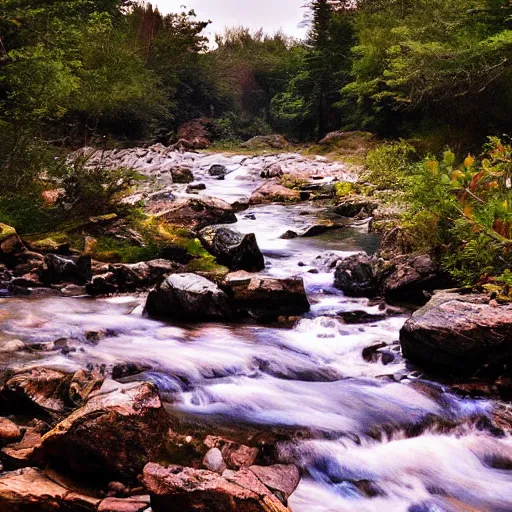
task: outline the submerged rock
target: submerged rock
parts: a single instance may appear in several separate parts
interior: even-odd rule
[[[263,255],[258,246],[255,235],[251,233],[245,235],[234,229],[221,226],[215,226],[203,229],[200,233],[200,240],[208,251],[216,257],[218,263],[227,267],[231,270],[245,270],[251,272],[263,270],[265,266]]]
[[[282,279],[263,276],[253,276],[244,272],[238,272],[227,275],[223,285],[233,301],[233,306],[237,311],[246,313],[255,318],[263,320],[275,319],[281,316],[300,315],[310,310],[310,305],[305,291],[303,278],[288,278]]]
[[[197,321],[226,319],[232,317],[232,312],[228,296],[214,283],[201,276],[189,274],[175,274],[170,276],[159,286],[149,293],[144,310],[150,317],[171,318],[181,320],[185,319]]]
[[[150,493],[153,512],[167,512],[171,510],[181,511],[220,512],[289,512],[288,508],[279,501],[253,472],[248,469],[243,469],[237,472],[226,470],[222,475],[206,470],[200,470],[178,466],[171,466],[165,468],[157,464],[150,463],[144,468],[143,482]]]
[[[132,480],[140,473],[147,462],[158,457],[162,448],[168,428],[168,418],[155,386],[149,383],[138,383],[130,385],[117,384],[103,394],[98,394],[89,400],[85,406],[75,411],[42,438],[41,455],[43,459],[58,466],[69,467],[75,472],[109,480],[116,477]]]
[[[413,314],[400,331],[400,339],[403,355],[414,363],[436,373],[447,375],[459,375],[470,376],[474,374],[497,377],[503,375],[512,376],[512,305],[496,306],[490,305],[487,296],[462,295],[451,293],[437,293],[427,305]]]

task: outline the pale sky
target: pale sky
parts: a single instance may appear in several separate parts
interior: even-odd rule
[[[304,9],[301,8],[307,0],[153,0],[151,3],[159,8],[162,13],[175,12],[181,12],[184,4],[187,10],[191,9],[195,10],[199,20],[204,21],[211,20],[212,24],[207,28],[207,35],[223,32],[224,28],[243,25],[253,30],[257,30],[263,27],[265,31],[272,34],[282,28],[286,34],[296,37],[304,37],[306,30],[302,28],[297,28],[303,17]]]

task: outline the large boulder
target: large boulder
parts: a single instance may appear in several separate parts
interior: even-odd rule
[[[65,282],[72,282],[78,284],[84,284],[92,279],[91,258],[89,255],[74,256],[66,256],[54,254],[46,254],[44,264],[39,270],[39,279],[45,284],[55,284]]]
[[[443,274],[439,269],[439,267],[428,254],[422,254],[417,256],[404,258],[396,263],[393,270],[384,279],[382,285],[383,291],[386,298],[391,301],[407,303],[424,304],[428,299],[430,293],[436,289],[443,288],[451,284],[448,277]]]
[[[4,512],[79,512],[96,511],[101,500],[92,496],[88,496],[72,491],[48,477],[43,471],[33,468],[28,468],[0,474],[0,509]]]
[[[479,295],[462,295],[444,292],[436,294],[426,306],[416,311],[400,330],[400,340],[404,356],[414,363],[436,373],[447,375],[471,376],[475,375],[497,377],[503,375],[512,377],[512,305],[489,304],[488,297]]]
[[[334,286],[342,291],[346,295],[352,297],[372,297],[376,295],[378,291],[379,284],[374,272],[371,258],[364,253],[358,253],[338,262],[335,272],[335,277]]]
[[[284,316],[302,315],[310,310],[310,305],[305,291],[303,278],[288,278],[282,279],[263,276],[256,276],[243,272],[237,272],[226,275],[223,286],[232,299],[234,309],[240,312],[246,313],[255,318],[263,320],[269,320]]]
[[[253,472],[248,469],[243,469],[237,472],[227,470],[221,475],[211,471],[173,466],[165,468],[157,464],[150,463],[144,468],[143,481],[151,496],[151,505],[154,512],[167,512],[171,510],[205,512],[289,512],[288,508],[279,501]]]
[[[371,199],[363,196],[355,196],[351,195],[342,199],[339,204],[337,204],[333,211],[340,216],[351,218],[355,217],[370,216],[379,205],[377,201]]]
[[[149,212],[155,214],[161,220],[173,225],[184,226],[190,229],[201,229],[207,226],[215,224],[227,224],[236,223],[237,219],[232,206],[228,203],[220,199],[204,196],[198,196],[171,203],[167,203],[163,209],[158,205],[150,206]]]
[[[33,367],[33,368],[22,369],[8,377],[0,393],[0,403],[5,409],[22,414],[30,413],[53,419],[58,419],[65,416],[69,410],[83,405],[91,393],[100,388],[104,380],[103,372],[99,368],[84,369],[78,370],[75,374],[62,372],[54,369]]]
[[[193,320],[197,321],[208,320],[220,320],[232,317],[232,312],[228,296],[214,283],[203,277],[193,274],[187,273],[185,274],[175,274],[170,276],[160,285],[149,293],[145,307],[145,312],[151,317]]]
[[[275,179],[271,179],[262,185],[253,192],[249,200],[249,204],[259,204],[269,202],[283,202],[296,201],[300,199],[300,191],[290,189],[280,184]]]
[[[231,228],[220,226],[213,226],[201,230],[200,235],[200,239],[206,249],[216,257],[218,263],[227,267],[231,270],[245,270],[251,272],[263,270],[265,266],[263,255],[259,248],[254,234],[243,234],[236,230]]]
[[[98,393],[81,408],[73,413],[42,437],[41,458],[57,466],[67,467],[79,474],[84,474],[108,481],[118,478],[126,480],[134,480],[148,462],[159,457],[168,429],[168,418],[155,386],[149,383],[139,383],[124,385],[108,382],[112,386],[102,393]]]
[[[189,167],[183,166],[174,166],[170,170],[172,177],[173,183],[182,184],[186,184],[190,183],[194,181],[194,177],[192,171]]]

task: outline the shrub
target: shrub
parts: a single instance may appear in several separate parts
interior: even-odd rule
[[[364,179],[374,184],[379,189],[398,189],[402,188],[407,177],[410,176],[411,164],[416,155],[416,150],[405,141],[401,140],[397,142],[386,143],[368,152],[366,160],[366,172],[363,176]]]

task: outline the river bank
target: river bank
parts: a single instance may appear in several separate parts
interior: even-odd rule
[[[251,301],[237,304],[225,281],[240,269],[212,267],[195,272],[227,297],[230,313],[202,322],[164,318],[150,319],[143,313],[149,290],[167,275],[190,275],[192,267],[180,255],[136,264],[95,262],[64,253],[53,256],[31,250],[11,231],[2,250],[17,260],[3,270],[6,293],[18,295],[0,299],[1,369],[2,434],[0,496],[8,510],[169,510],[289,510],[296,512],[327,511],[510,510],[512,506],[512,450],[509,406],[497,391],[458,382],[458,394],[453,389],[453,380],[434,378],[402,357],[399,332],[410,317],[410,309],[384,302],[385,290],[393,290],[395,298],[412,289],[426,301],[438,284],[426,262],[399,262],[375,282],[376,272],[384,270],[378,256],[379,238],[369,232],[370,212],[345,216],[335,213],[332,190],[337,182],[355,182],[357,177],[341,163],[287,154],[257,157],[180,153],[161,148],[89,156],[90,166],[100,157],[114,167],[132,166],[145,177],[127,201],[144,203],[150,214],[201,233],[206,226],[220,223],[245,235],[254,234],[265,268],[242,278]],[[263,308],[278,283],[291,279],[300,280],[308,311],[282,311],[291,296],[285,294]],[[254,297],[253,280],[272,284],[267,295]],[[191,291],[188,285],[178,295],[178,305],[197,303],[184,299]],[[283,175],[295,186],[283,187]],[[132,290],[118,288],[131,280]],[[204,315],[203,301],[195,313]]]

